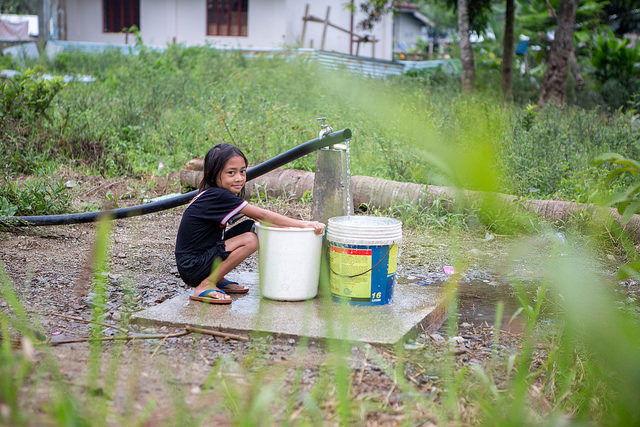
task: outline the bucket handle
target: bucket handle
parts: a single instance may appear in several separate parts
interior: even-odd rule
[[[331,268],[331,263],[329,263],[329,266],[330,272],[340,277],[349,278],[354,278],[365,274],[375,269],[381,262],[387,258],[390,252],[393,247],[393,245],[389,245],[389,248],[385,254],[375,265],[363,272],[358,274],[352,275],[343,275],[336,272]]]

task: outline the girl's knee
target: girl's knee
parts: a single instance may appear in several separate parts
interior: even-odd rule
[[[245,237],[246,245],[247,246],[253,249],[253,251],[257,250],[258,246],[258,238],[256,234],[252,232],[248,232],[243,235]]]

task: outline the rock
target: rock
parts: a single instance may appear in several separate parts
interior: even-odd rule
[[[452,337],[448,340],[451,342],[453,342],[457,344],[461,344],[464,343],[465,339],[463,337],[459,336],[454,336],[456,337]]]
[[[67,188],[73,188],[77,186],[77,182],[74,180],[69,180],[65,182],[64,185]]]
[[[436,343],[440,344],[445,342],[445,338],[441,335],[437,333],[434,333],[429,335],[429,337]]]

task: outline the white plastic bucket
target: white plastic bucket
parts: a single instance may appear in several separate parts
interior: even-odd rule
[[[402,223],[394,218],[362,216],[341,216],[328,219],[327,236],[329,255],[331,293],[334,299],[345,300],[354,305],[382,305],[391,303],[393,299],[393,290],[395,286],[398,250],[402,237]]]
[[[316,234],[312,228],[288,228],[270,227],[256,223],[256,229],[259,240],[259,278],[261,293],[264,297],[275,300],[288,301],[299,301],[313,298],[317,295],[319,278],[322,242],[322,235]]]

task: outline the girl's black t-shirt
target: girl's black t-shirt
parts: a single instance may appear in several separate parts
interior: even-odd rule
[[[243,215],[239,213],[248,203],[226,189],[213,187],[199,193],[191,202],[183,214],[176,239],[175,255],[177,261],[198,257],[212,248],[223,239],[223,233],[226,225],[235,221]]]

